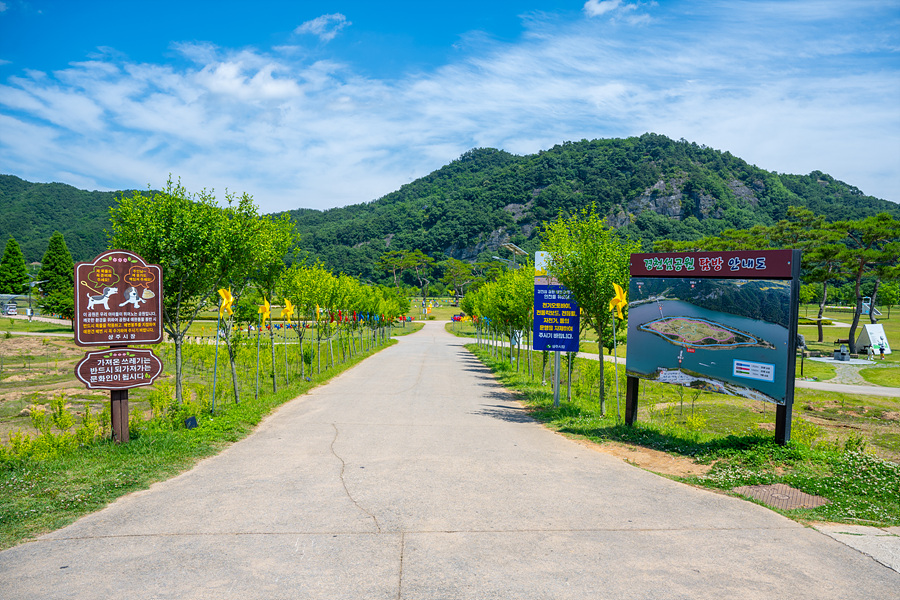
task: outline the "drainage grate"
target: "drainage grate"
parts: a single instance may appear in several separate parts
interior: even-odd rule
[[[814,508],[829,503],[828,499],[808,494],[784,484],[768,485],[745,486],[734,488],[732,491],[758,500],[769,506],[783,510],[788,510],[800,508]]]

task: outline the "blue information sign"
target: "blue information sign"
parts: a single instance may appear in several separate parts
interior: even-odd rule
[[[560,285],[535,285],[534,292],[534,349],[540,351],[547,350],[554,351],[577,352],[579,347],[579,335],[580,327],[579,307],[571,295],[570,291]]]

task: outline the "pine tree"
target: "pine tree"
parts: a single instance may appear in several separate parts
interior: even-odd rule
[[[45,281],[40,286],[45,294],[64,293],[71,296],[73,292],[74,272],[74,263],[63,236],[60,232],[56,231],[50,239],[47,248],[42,260],[42,265],[38,276],[38,280]]]
[[[23,293],[28,282],[27,268],[23,254],[18,244],[14,238],[11,236],[7,243],[0,265],[0,293],[5,294],[19,294]]]

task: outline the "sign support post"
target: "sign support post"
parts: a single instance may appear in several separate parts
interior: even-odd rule
[[[128,388],[117,390],[110,390],[111,411],[112,431],[113,441],[117,443],[128,443],[130,438],[129,433],[129,422],[128,417],[129,413]]]
[[[556,350],[554,361],[554,408],[558,408],[560,405],[560,381],[561,359],[561,352]]]
[[[801,250],[791,250],[791,297],[796,300],[791,304],[790,324],[788,338],[790,342],[787,360],[787,369],[790,374],[796,373],[796,351],[798,335],[799,303],[801,256]],[[795,377],[788,377],[785,403],[776,405],[775,438],[780,445],[785,445],[790,439],[793,400],[795,391]]]

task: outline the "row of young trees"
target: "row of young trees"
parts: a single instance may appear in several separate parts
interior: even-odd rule
[[[231,300],[237,308],[255,301],[263,305],[256,311],[271,320],[271,307],[277,295],[285,307],[296,306],[290,313],[291,321],[313,320],[317,338],[320,342],[328,329],[322,319],[339,311],[341,316],[347,311],[388,318],[394,318],[405,312],[401,302],[383,290],[368,287],[345,275],[334,276],[318,264],[304,265],[289,254],[296,241],[292,222],[285,214],[279,217],[260,215],[250,195],[225,194],[225,206],[219,206],[212,190],[190,194],[181,183],[170,179],[163,190],[122,196],[110,210],[111,230],[108,246],[132,251],[162,268],[164,305],[163,328],[175,345],[175,389],[177,402],[183,402],[182,348],[188,331],[202,311],[218,304],[217,290],[227,290]],[[228,348],[236,400],[238,396],[234,356],[234,316],[230,315],[221,331]],[[295,266],[286,269],[286,259],[294,258]],[[298,334],[306,327],[294,327]],[[362,327],[358,319],[353,327]]]
[[[627,239],[607,223],[593,205],[580,211],[545,224],[541,242],[541,248],[549,253],[548,273],[571,292],[581,311],[580,333],[591,328],[599,340],[598,351],[602,366],[602,352],[604,347],[611,348],[614,344],[613,313],[609,303],[615,296],[614,283],[627,288],[630,254],[639,251],[639,243]],[[462,309],[477,321],[479,329],[492,334],[503,334],[514,340],[516,331],[524,331],[527,338],[532,328],[534,289],[534,267],[530,264],[523,268],[505,272],[494,281],[487,283],[465,297],[461,305]],[[606,388],[603,369],[599,369],[599,399],[601,411],[605,414]],[[619,338],[624,334],[624,324],[615,332]],[[510,361],[514,355],[510,343]]]

